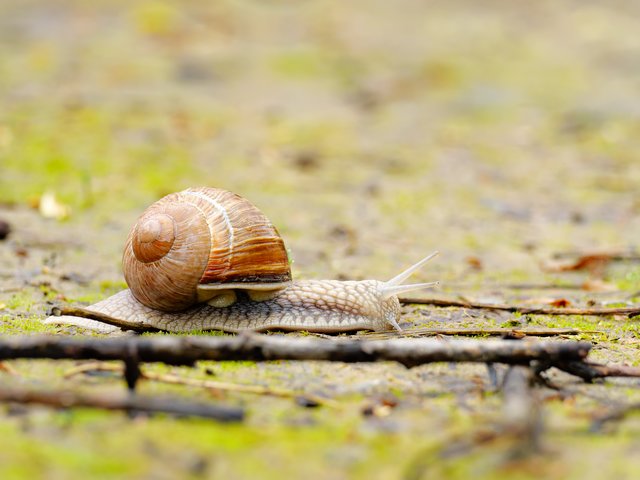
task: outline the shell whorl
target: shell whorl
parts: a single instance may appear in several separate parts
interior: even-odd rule
[[[152,214],[137,224],[133,233],[132,244],[132,248],[135,256],[140,262],[147,263],[153,262],[159,260],[167,254],[171,249],[175,240],[176,230],[176,224],[172,217],[164,213]]]
[[[244,198],[224,190],[203,187],[190,189],[169,195],[150,206],[142,215],[129,234],[123,254],[123,267],[125,279],[136,299],[146,306],[165,311],[181,311],[198,302],[198,288],[204,285],[213,289],[229,284],[236,288],[245,284],[249,290],[252,285],[279,284],[290,281],[291,277],[286,249],[277,231],[262,212]]]

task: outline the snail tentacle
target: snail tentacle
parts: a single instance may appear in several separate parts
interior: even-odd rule
[[[402,272],[386,282],[385,281],[385,285],[390,287],[402,284],[409,277],[420,268],[429,261],[436,256],[439,255],[439,251],[436,251],[411,266]]]

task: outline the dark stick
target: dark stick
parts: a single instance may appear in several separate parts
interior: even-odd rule
[[[457,336],[507,336],[511,338],[529,336],[537,336],[542,337],[551,336],[572,335],[588,333],[602,333],[599,331],[585,331],[574,328],[468,328],[419,328],[415,329],[407,329],[400,332],[393,331],[385,332],[364,333],[356,337],[365,339],[374,338],[390,338],[420,336],[448,335]]]
[[[640,253],[632,250],[625,251],[621,250],[610,250],[608,251],[604,250],[602,251],[569,251],[557,252],[552,255],[554,259],[564,259],[578,257],[598,256],[607,258],[611,261],[640,261]]]
[[[602,378],[607,377],[633,377],[637,378],[640,377],[640,368],[626,365],[605,365],[588,362],[583,362],[588,366],[596,372],[598,376]]]
[[[128,349],[125,353],[124,364],[125,368],[124,373],[124,377],[130,392],[134,391],[138,380],[142,375],[140,368],[137,352],[137,345],[133,343],[127,345]]]
[[[119,410],[130,412],[164,413],[179,416],[199,417],[217,420],[223,422],[235,422],[242,421],[244,417],[244,411],[240,408],[201,403],[189,402],[181,399],[156,397],[143,397],[132,394],[119,395],[95,394],[88,394],[64,390],[38,391],[14,387],[10,388],[0,388],[0,402],[11,402],[25,404],[36,404],[59,408],[88,407],[109,410]]]
[[[613,315],[625,315],[632,317],[640,315],[640,306],[615,308],[572,308],[532,307],[502,304],[489,304],[485,303],[454,300],[448,300],[428,298],[401,298],[400,302],[404,304],[421,304],[438,306],[443,307],[454,307],[498,310],[524,314],[559,315],[592,315],[596,316]]]
[[[328,398],[299,391],[282,388],[250,384],[238,384],[205,379],[201,379],[171,374],[156,373],[147,371],[141,373],[140,379],[164,383],[189,386],[211,390],[221,391],[225,391],[290,398],[303,399],[318,405],[327,406],[334,408],[340,408],[338,403]],[[121,365],[97,361],[84,363],[66,372],[64,376],[66,378],[79,374],[98,371],[124,373],[124,370]]]
[[[408,367],[434,362],[495,362],[511,364],[527,364],[535,359],[553,362],[583,360],[592,346],[586,342],[517,342],[505,340],[453,340],[445,342],[436,339],[414,338],[363,341],[359,340],[344,340],[330,341],[312,338],[296,338],[281,336],[246,334],[233,337],[176,336],[95,338],[84,339],[50,336],[24,336],[0,338],[0,360],[22,358],[125,360],[134,347],[139,362],[161,362],[178,365],[190,365],[199,360],[252,360],[257,361],[280,360],[315,360],[352,362],[396,361]]]
[[[623,365],[605,365],[583,361],[572,361],[568,362],[557,362],[554,366],[566,372],[579,377],[588,382],[598,378],[613,377],[631,377],[640,378],[640,368]]]

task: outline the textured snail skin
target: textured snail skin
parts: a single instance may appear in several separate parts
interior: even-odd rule
[[[87,308],[89,310],[105,314],[130,323],[132,327],[155,329],[171,332],[185,332],[201,330],[220,330],[228,332],[276,330],[304,330],[312,332],[338,332],[360,330],[387,330],[391,328],[390,319],[396,321],[400,314],[400,305],[397,297],[383,298],[379,292],[384,283],[375,280],[357,281],[308,280],[295,282],[271,300],[256,302],[243,298],[229,307],[216,308],[203,303],[180,312],[164,312],[144,306],[134,298],[128,289]],[[92,321],[84,321],[85,325]]]

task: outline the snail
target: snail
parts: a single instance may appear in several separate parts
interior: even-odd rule
[[[168,195],[147,208],[130,231],[123,253],[123,273],[129,288],[91,306],[85,310],[119,320],[117,325],[138,330],[159,330],[171,332],[184,332],[200,330],[220,330],[228,332],[277,330],[304,330],[314,332],[338,332],[360,330],[387,330],[393,327],[399,330],[400,305],[397,294],[435,286],[438,282],[401,285],[409,276],[438,253],[433,253],[388,281],[292,280],[287,251],[277,230],[260,210],[243,197],[221,189],[203,187],[190,189]],[[69,323],[105,331],[115,328],[111,326],[102,328],[98,321],[72,316],[48,317],[48,323]]]

